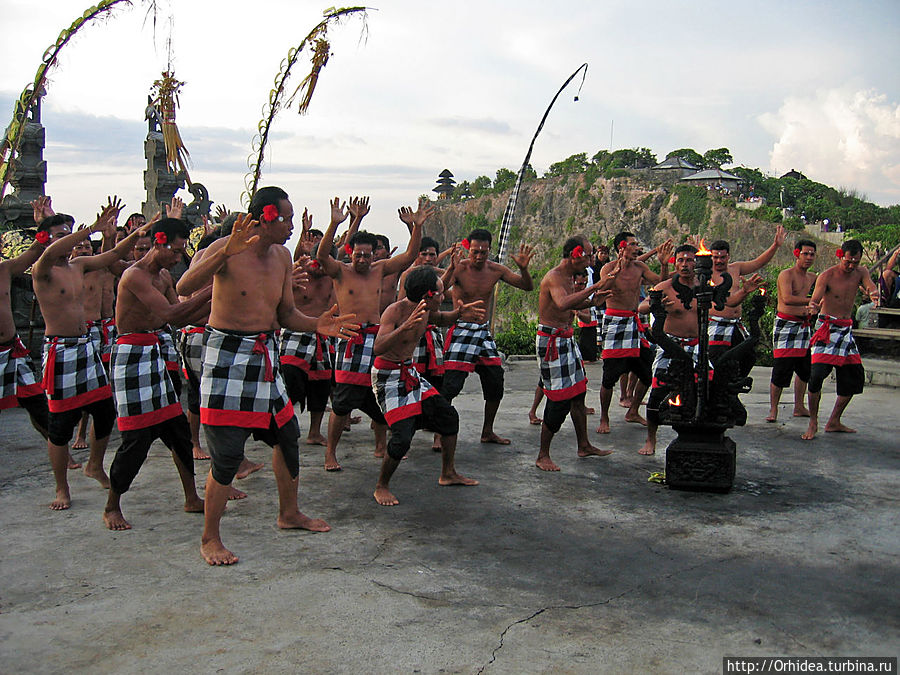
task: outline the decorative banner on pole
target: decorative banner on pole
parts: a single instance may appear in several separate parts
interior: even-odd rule
[[[499,237],[499,248],[497,261],[502,264],[506,257],[510,230],[515,211],[519,189],[526,170],[529,165],[531,155],[536,141],[552,108],[559,96],[572,80],[583,70],[582,81],[578,91],[579,95],[586,76],[588,64],[584,63],[569,76],[554,96],[540,121],[529,146],[524,160],[509,198],[502,220]],[[573,100],[578,101],[577,93]]]

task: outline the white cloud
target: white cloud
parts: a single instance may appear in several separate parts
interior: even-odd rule
[[[760,115],[758,119],[762,126],[777,138],[770,152],[770,169],[779,174],[794,168],[816,181],[848,188],[862,188],[870,199],[883,204],[900,202],[900,105],[874,90],[852,90],[845,87],[817,91],[814,96],[806,98],[791,96],[786,98],[777,112]]]

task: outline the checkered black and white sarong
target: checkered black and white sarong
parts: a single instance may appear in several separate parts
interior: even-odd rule
[[[279,372],[274,334],[270,332],[248,334],[220,330],[207,326],[204,333],[200,398],[201,423],[214,426],[235,426],[268,430],[273,418],[279,428],[294,418],[294,410]]]
[[[371,385],[377,401],[389,426],[401,420],[420,415],[422,411],[421,401],[438,394],[437,390],[424,378],[419,375],[412,360],[398,363],[376,356],[371,372]]]
[[[635,311],[622,310],[607,308],[604,313],[602,327],[603,337],[601,359],[618,358],[633,358],[640,357],[640,351],[642,347],[649,348],[650,344],[645,335],[648,327],[641,322],[639,314]]]
[[[180,329],[180,354],[181,358],[182,372],[186,378],[193,377],[199,382],[202,372],[203,333],[205,332],[205,327],[201,326],[186,326]]]
[[[820,363],[841,366],[852,364],[858,364],[862,362],[858,349],[852,334],[852,319],[841,319],[825,314],[819,314],[816,329],[810,340],[811,352],[811,360],[813,364]]]
[[[17,334],[10,342],[0,345],[0,410],[18,406],[18,398],[26,398],[44,393],[40,385],[37,381],[31,361],[29,351],[21,341]]]
[[[499,351],[490,332],[488,323],[479,324],[470,322],[457,322],[448,331],[445,344],[444,357],[445,369],[469,372],[473,372],[476,365],[495,366],[501,366],[501,360]]]
[[[118,418],[117,423],[120,431],[129,431],[143,429],[166,421],[182,414],[182,409],[165,364],[162,349],[162,331],[142,333],[129,333],[118,336],[112,352],[111,367],[111,380]]]
[[[95,347],[101,356],[101,360],[106,364],[110,361],[112,349],[117,335],[114,317],[94,320],[88,322],[88,332],[94,342]]]
[[[112,396],[108,378],[101,359],[90,336],[86,334],[78,337],[45,337],[43,352],[43,373],[42,386],[48,398],[48,407],[50,412],[63,412],[85,406]]]
[[[415,348],[412,357],[416,370],[421,374],[435,375],[439,376],[444,374],[445,370],[444,361],[444,343],[443,336],[439,328],[433,325],[429,325]]]
[[[774,321],[773,334],[773,358],[805,357],[810,348],[811,330],[808,318],[778,312]]]
[[[332,377],[335,350],[329,339],[314,332],[299,332],[283,329],[280,338],[280,357],[282,365],[290,365],[303,370],[310,381],[328,380]]]
[[[739,318],[730,319],[717,316],[710,316],[708,327],[708,344],[711,346],[731,346],[734,341],[735,332],[739,332],[745,340],[749,337],[749,334]]]
[[[335,382],[363,386],[371,386],[371,370],[374,357],[374,341],[379,328],[379,324],[362,324],[357,336],[348,340],[339,340],[336,347]]]
[[[580,351],[574,337],[574,329],[559,329],[539,324],[536,336],[536,349],[540,372],[542,390],[550,401],[565,401],[586,392],[587,380]]]
[[[180,370],[180,357],[172,333],[172,329],[168,326],[154,332],[160,337],[160,346],[166,369],[171,373],[176,372]]]
[[[666,334],[672,339],[679,343],[687,354],[691,356],[695,368],[699,361],[700,351],[699,338],[685,338]],[[653,365],[653,377],[651,386],[655,388],[659,386],[658,379],[658,374],[668,370],[671,360],[660,347],[656,354]],[[713,376],[713,364],[709,361],[709,379],[712,380]]]

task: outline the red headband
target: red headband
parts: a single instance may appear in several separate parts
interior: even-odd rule
[[[163,232],[156,232],[154,236],[156,243],[163,245],[167,244],[168,238],[167,240],[167,235]]]

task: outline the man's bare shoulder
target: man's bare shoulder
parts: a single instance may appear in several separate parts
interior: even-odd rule
[[[653,289],[658,290],[668,290],[673,288],[673,282],[676,277],[670,277],[654,285]]]

